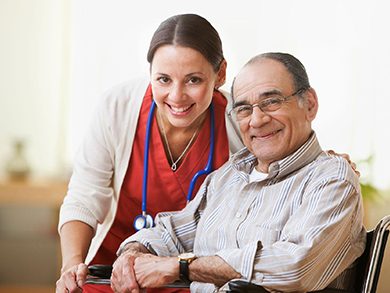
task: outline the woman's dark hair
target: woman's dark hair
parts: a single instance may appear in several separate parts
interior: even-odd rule
[[[212,66],[216,73],[219,69],[221,63],[224,59],[221,40],[218,33],[212,25],[204,18],[195,14],[182,14],[173,16],[162,22],[155,32],[151,40],[147,56],[147,60],[151,65],[155,53],[158,48],[164,45],[177,45],[191,48],[201,53]]]

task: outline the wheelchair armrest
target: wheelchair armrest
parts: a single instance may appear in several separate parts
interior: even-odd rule
[[[230,291],[228,292],[236,293],[240,292],[243,293],[260,293],[262,292],[267,293],[269,292],[262,287],[253,283],[243,280],[233,280],[228,283],[229,289]]]
[[[265,290],[262,286],[243,280],[233,280],[228,283],[229,289],[228,293],[229,292],[234,293],[269,293],[269,291]],[[308,293],[352,293],[351,291],[347,290],[339,289],[325,288],[325,289],[318,291],[312,291]]]
[[[110,280],[112,272],[112,266],[108,265],[90,265],[89,267],[88,265],[89,273],[89,274],[86,281],[86,285],[87,284],[110,285]],[[189,284],[180,281],[176,281],[175,283],[169,284],[164,287],[168,288],[189,288]]]

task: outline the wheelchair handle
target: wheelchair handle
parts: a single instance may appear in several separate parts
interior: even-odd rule
[[[98,265],[92,265],[88,266],[88,269],[90,273],[89,275],[92,277],[100,278],[105,279],[110,279],[112,271],[112,266],[110,265],[102,265],[96,264]]]

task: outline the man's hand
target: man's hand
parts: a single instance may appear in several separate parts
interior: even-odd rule
[[[63,269],[60,278],[56,283],[56,293],[63,293],[67,292],[72,293],[77,293],[82,292],[81,287],[84,285],[88,272],[87,264],[81,263],[76,265],[72,266],[68,269]]]
[[[149,254],[143,254],[131,252],[127,252],[118,257],[113,266],[113,270],[111,278],[111,286],[114,292],[128,292],[135,293],[142,292],[142,288],[151,288],[162,287],[179,279],[179,265],[176,257],[160,257]]]
[[[126,252],[121,254],[114,263],[111,278],[111,287],[114,292],[127,293],[127,292],[132,293],[137,293],[141,292],[138,284],[136,278],[134,270],[134,263],[137,256],[132,252]]]
[[[136,293],[142,292],[137,282],[135,273],[134,269],[134,265],[136,258],[142,255],[148,255],[151,253],[143,245],[137,242],[133,242],[126,245],[120,255],[114,263],[111,278],[111,287],[114,292],[127,293],[127,292]]]
[[[149,254],[145,254],[140,256],[135,259],[134,269],[136,277],[138,283],[141,288],[153,288],[162,287],[175,281],[179,279],[179,263],[177,257],[160,257],[153,255]]]

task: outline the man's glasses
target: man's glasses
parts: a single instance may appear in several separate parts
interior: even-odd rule
[[[265,99],[257,103],[253,104],[242,104],[234,105],[232,109],[229,111],[229,115],[233,115],[238,121],[246,118],[250,116],[253,112],[253,107],[258,107],[262,112],[267,113],[273,112],[279,110],[284,102],[293,97],[301,94],[308,89],[306,88],[301,88],[289,96],[284,96],[277,94],[271,94]]]

